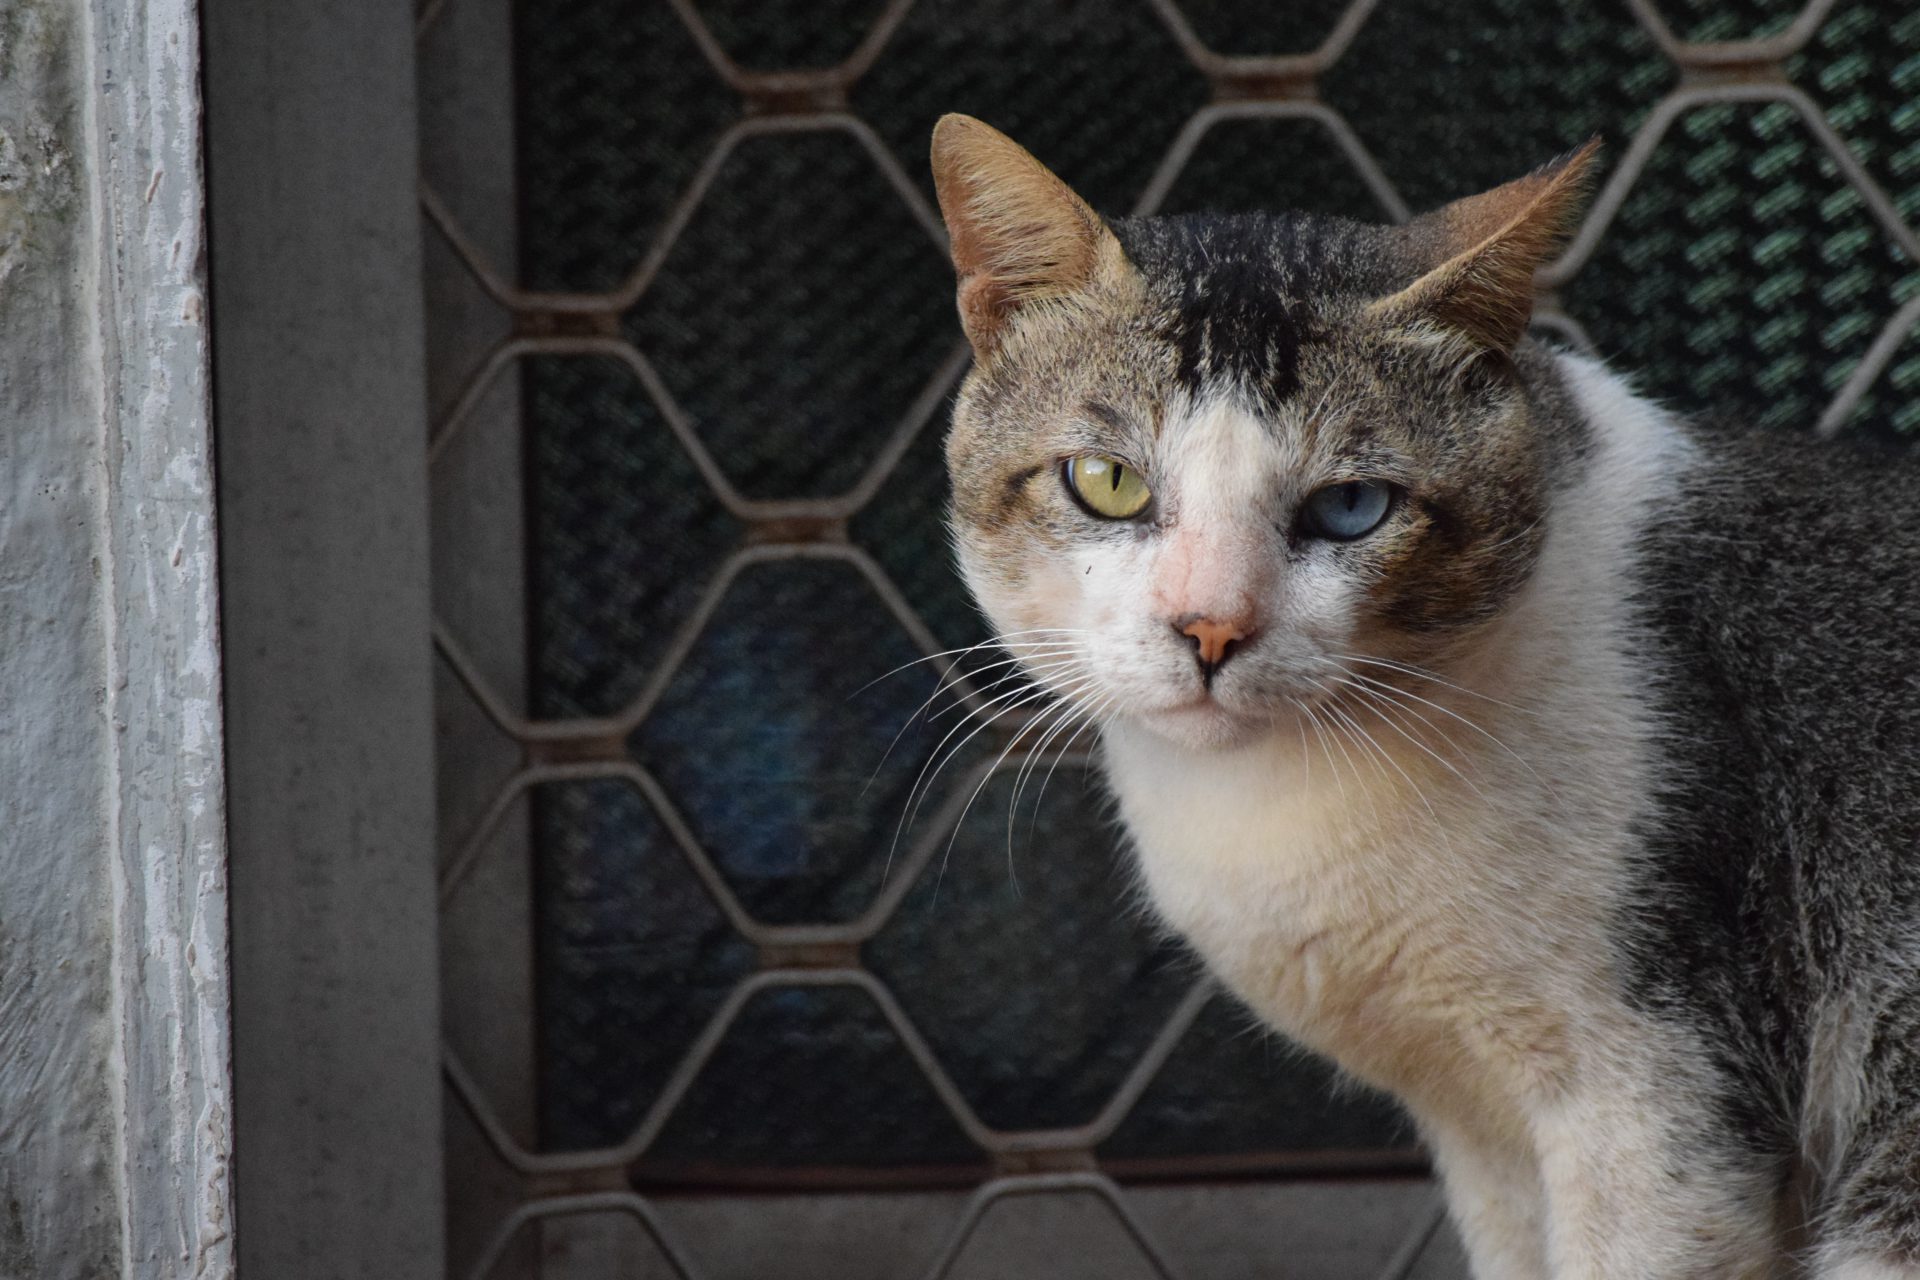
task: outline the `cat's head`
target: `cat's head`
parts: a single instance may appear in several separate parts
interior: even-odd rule
[[[947,453],[954,491],[952,522],[964,572],[979,603],[1031,673],[1076,700],[1191,745],[1227,744],[1291,724],[1300,707],[1338,696],[1340,678],[1392,678],[1396,666],[1437,667],[1511,602],[1538,557],[1556,431],[1523,369],[1539,360],[1524,341],[1534,277],[1578,215],[1594,146],[1521,179],[1394,228],[1295,214],[1103,220],[1024,149],[975,119],[948,115],[933,134],[933,168],[957,271],[960,316],[976,356],[957,403]]]

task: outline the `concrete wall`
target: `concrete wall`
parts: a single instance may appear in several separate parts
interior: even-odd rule
[[[231,1274],[224,802],[208,427],[196,26],[190,0],[7,0],[0,4],[0,1277],[219,1277]]]

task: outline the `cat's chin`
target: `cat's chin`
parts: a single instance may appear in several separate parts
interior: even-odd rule
[[[1230,708],[1215,698],[1203,695],[1187,702],[1157,709],[1135,718],[1144,729],[1182,748],[1207,751],[1226,750],[1245,745],[1274,732],[1270,718],[1250,716]]]

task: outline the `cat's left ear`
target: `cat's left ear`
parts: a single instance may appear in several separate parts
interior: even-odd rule
[[[1433,325],[1462,337],[1477,349],[1509,351],[1522,336],[1533,312],[1533,276],[1562,245],[1584,208],[1600,140],[1594,139],[1578,150],[1526,176],[1479,195],[1464,198],[1410,222],[1398,232],[1418,263],[1431,264],[1413,284],[1368,306],[1369,315],[1387,324]]]

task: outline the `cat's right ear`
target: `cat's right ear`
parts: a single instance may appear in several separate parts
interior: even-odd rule
[[[1014,315],[1022,308],[1059,302],[1096,288],[1105,279],[1132,275],[1117,240],[1098,215],[1065,184],[1023,148],[998,131],[970,116],[950,113],[939,120],[932,135],[931,165],[958,279],[958,306],[964,331],[982,364],[994,355]]]

